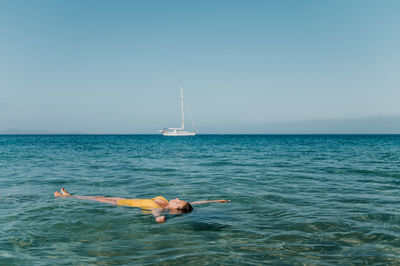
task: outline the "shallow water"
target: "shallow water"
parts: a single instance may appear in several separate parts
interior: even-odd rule
[[[236,135],[228,136],[203,135],[183,138],[149,135],[103,136],[99,135],[9,136],[1,135],[0,140],[0,265],[11,264],[49,265],[58,264],[100,264],[105,265],[132,264],[261,264],[265,263],[282,264],[400,264],[400,136],[314,136]],[[231,199],[230,203],[197,205],[192,213],[185,215],[169,215],[166,224],[156,224],[153,217],[135,208],[117,207],[90,201],[54,198],[52,193],[62,187],[77,195],[96,195],[135,198],[148,198],[160,195],[169,199],[177,197],[190,201],[214,199]]]

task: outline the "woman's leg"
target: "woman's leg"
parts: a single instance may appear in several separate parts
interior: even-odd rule
[[[61,188],[61,192],[60,194],[57,190],[54,194],[54,196],[58,197],[62,196],[63,197],[70,197],[78,199],[91,200],[97,201],[99,202],[117,205],[119,200],[124,199],[125,198],[111,197],[92,196],[84,196],[72,195],[67,192],[64,188]]]

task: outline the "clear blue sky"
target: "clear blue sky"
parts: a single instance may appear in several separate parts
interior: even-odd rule
[[[272,123],[357,118],[400,115],[400,1],[354,1],[350,0],[336,1],[100,1],[57,1],[4,1],[0,2],[0,129],[45,130],[52,132],[125,133],[156,133],[160,128],[179,126],[179,88],[181,83],[197,126],[202,133],[234,132],[238,125],[257,126]]]

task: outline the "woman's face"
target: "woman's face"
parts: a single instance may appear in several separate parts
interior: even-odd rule
[[[169,203],[169,208],[173,209],[177,209],[182,208],[188,203],[186,201],[180,200],[177,198],[176,199],[170,200]]]

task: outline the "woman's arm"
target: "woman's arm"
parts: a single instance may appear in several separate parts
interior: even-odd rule
[[[164,223],[166,221],[166,217],[163,215],[162,214],[162,209],[154,209],[153,208],[152,213],[155,218],[155,221],[158,223]]]
[[[226,203],[230,201],[231,200],[213,200],[209,201],[197,201],[189,204],[194,205],[198,204],[211,203],[217,202],[222,203]]]

